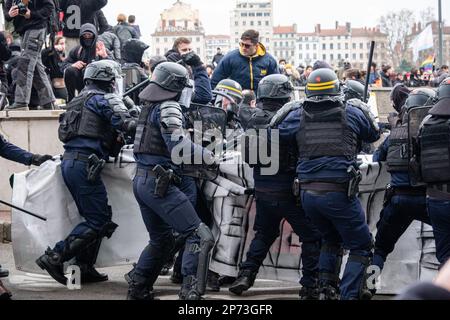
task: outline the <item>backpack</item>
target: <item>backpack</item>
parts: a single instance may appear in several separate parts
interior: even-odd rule
[[[119,25],[115,27],[114,28],[114,32],[120,40],[121,45],[122,49],[123,47],[127,41],[133,38],[132,35],[132,34],[128,26],[126,25]]]

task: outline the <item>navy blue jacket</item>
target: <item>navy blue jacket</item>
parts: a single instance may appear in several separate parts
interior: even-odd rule
[[[405,172],[391,172],[391,186],[396,187],[411,187],[410,178],[409,173]],[[389,137],[387,137],[383,144],[382,144],[374,154],[373,159],[374,162],[385,162],[387,159],[388,150],[389,146]]]
[[[279,74],[278,65],[275,59],[271,55],[267,53],[263,45],[259,44],[258,50],[256,55],[252,57],[247,57],[242,54],[239,49],[229,52],[221,61],[214,72],[211,81],[211,87],[215,88],[220,81],[226,79],[230,79],[239,83],[244,90],[253,90],[257,92],[259,82],[265,77],[272,74]]]
[[[86,108],[100,116],[104,120],[111,123],[112,127],[118,131],[123,131],[124,121],[122,117],[115,113],[109,105],[108,101],[105,99],[103,95],[98,94],[90,98],[86,103]],[[74,138],[64,145],[65,150],[69,152],[78,152],[89,155],[93,153],[106,160],[109,159],[109,151],[104,148],[101,140],[82,137]],[[88,86],[83,90],[99,90],[94,86]]]
[[[6,159],[23,164],[27,166],[31,166],[32,158],[33,154],[18,147],[6,141],[2,135],[0,133],[0,156]]]
[[[202,104],[208,104],[213,99],[211,87],[211,83],[209,78],[205,67],[201,66],[194,68],[192,68],[195,85],[195,91],[194,96],[192,100],[193,103]]]
[[[351,178],[347,171],[350,166],[357,167],[356,160],[350,160],[344,157],[323,157],[315,159],[300,161],[297,168],[297,174],[301,181],[311,181],[337,183],[347,183]],[[372,143],[376,141],[380,138],[380,132],[373,129],[363,112],[355,107],[347,104],[346,112],[350,128],[354,131],[358,138],[363,142]],[[296,144],[296,136],[300,129],[303,108],[292,111],[278,127],[280,136],[280,140],[287,143]]]

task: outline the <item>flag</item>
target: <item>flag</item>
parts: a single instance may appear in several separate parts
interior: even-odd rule
[[[431,24],[429,24],[412,42],[410,46],[413,50],[414,56],[414,60],[417,61],[419,57],[419,52],[424,50],[429,49],[434,47],[433,33]]]
[[[421,64],[421,68],[425,69],[424,70],[424,73],[428,74],[432,74],[435,61],[435,54],[431,55]]]

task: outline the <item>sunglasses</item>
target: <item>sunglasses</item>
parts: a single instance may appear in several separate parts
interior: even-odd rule
[[[255,45],[253,44],[248,44],[241,42],[239,43],[241,47],[246,47],[244,48],[249,49]]]

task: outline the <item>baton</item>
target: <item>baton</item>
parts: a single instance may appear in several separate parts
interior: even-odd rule
[[[47,219],[43,217],[36,214],[30,212],[26,210],[15,206],[11,204],[4,201],[0,200],[0,203],[10,207],[12,208],[20,211],[27,214],[44,221],[47,221]]]
[[[365,102],[367,101],[369,85],[371,68],[373,60],[374,53],[375,47],[375,41],[372,41],[371,44],[370,52],[369,57],[367,73],[366,77],[366,81],[365,85],[363,101]]]

